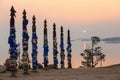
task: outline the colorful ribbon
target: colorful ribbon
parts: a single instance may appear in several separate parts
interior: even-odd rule
[[[38,48],[37,44],[37,40],[38,38],[36,32],[36,27],[35,22],[36,24],[36,19],[34,15],[32,19],[33,19],[33,20],[32,24],[33,22],[32,30],[32,55],[31,53],[32,57],[32,64],[33,70],[36,70],[38,66],[37,55],[38,53],[37,48]]]
[[[57,55],[58,53],[57,48],[57,44],[56,31],[56,24],[54,22],[53,27],[53,55],[54,65],[54,69],[58,69],[58,62]]]
[[[24,9],[23,14],[23,30],[22,37],[23,37],[22,41],[23,51],[22,56],[22,60],[24,72],[24,74],[28,74],[28,70],[30,66],[29,62],[30,63],[28,52],[28,45],[29,37],[27,29],[28,20],[26,18],[26,11]]]
[[[60,51],[61,49],[60,53],[61,63],[60,61],[61,67],[62,68],[64,68],[64,63],[65,57],[64,50],[65,52],[64,47],[64,36],[63,31],[63,27],[61,25],[61,29],[60,42]]]
[[[44,24],[44,42],[43,46],[44,50],[44,56],[43,54],[44,60],[44,62],[43,63],[45,68],[47,68],[49,62],[48,59],[48,55],[49,49],[47,36],[47,21],[45,19]]]
[[[72,46],[70,36],[70,30],[68,30],[68,34],[67,45],[67,54],[68,52],[67,56],[68,64],[68,68],[72,68],[71,60],[72,56],[71,53],[72,51],[71,46]]]

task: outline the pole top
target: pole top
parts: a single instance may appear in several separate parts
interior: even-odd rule
[[[16,12],[13,6],[12,6],[10,10],[11,12],[16,13]]]
[[[56,28],[56,24],[54,22],[53,24],[53,28],[55,31]]]
[[[23,14],[27,14],[25,8],[23,11]]]
[[[10,10],[11,12],[10,16],[15,16],[16,11],[15,10],[13,6],[12,6]]]
[[[70,30],[68,28],[68,34],[70,34]]]
[[[57,24],[53,23],[53,27],[56,27],[56,25]]]
[[[61,26],[61,29],[63,29],[63,26]]]
[[[47,22],[46,18],[44,21],[45,25]]]
[[[36,20],[36,18],[34,14],[32,19],[35,20]]]

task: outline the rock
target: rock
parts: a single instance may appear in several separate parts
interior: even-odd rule
[[[0,73],[4,73],[6,71],[6,67],[1,65],[0,66]]]
[[[43,68],[42,64],[38,63],[38,69],[43,69]]]
[[[21,62],[19,66],[18,64],[18,69],[23,69],[23,64]],[[29,65],[29,69],[31,69],[31,65]]]
[[[48,69],[54,69],[54,65],[53,64],[49,64],[48,67]]]
[[[21,63],[18,65],[18,69],[23,69],[23,67]]]
[[[6,59],[5,64],[4,64],[6,68],[7,71],[10,71],[10,59],[8,59],[10,58]]]

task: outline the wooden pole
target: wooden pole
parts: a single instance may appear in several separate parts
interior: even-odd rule
[[[67,56],[68,64],[68,68],[72,68],[71,57],[72,59],[71,51],[72,53],[71,45],[72,47],[70,36],[70,30],[68,30],[68,34],[67,43],[67,52],[68,52]]]
[[[49,50],[48,41],[47,36],[48,38],[47,33],[47,22],[48,21],[44,20],[44,42],[43,47],[44,45],[43,49],[44,47],[44,53],[43,58],[44,56],[44,62],[43,62],[45,70],[46,69],[48,68],[48,62],[49,64],[48,58],[48,54]]]
[[[22,43],[23,49],[22,58],[23,68],[24,72],[23,73],[24,75],[28,75],[29,74],[28,70],[30,67],[30,62],[28,52],[28,45],[29,37],[27,28],[28,22],[29,21],[25,18],[27,18],[26,15],[27,14],[25,10],[23,12],[23,24],[22,22],[23,26],[23,31],[22,38],[23,36]]]
[[[38,53],[37,48],[38,48],[37,44],[37,40],[38,38],[36,32],[36,19],[34,15],[32,19],[33,20],[32,23],[33,23],[32,28],[32,55],[31,53],[32,59],[32,67],[34,71],[36,71],[38,67],[37,55]]]
[[[65,57],[64,50],[65,52],[64,47],[64,37],[63,30],[63,26],[61,26],[61,30],[60,41],[60,51],[61,49],[60,53],[61,63],[60,61],[61,66],[61,70],[62,69],[66,68],[64,66],[65,62],[64,64]]]
[[[54,65],[54,69],[58,69],[58,64],[57,53],[58,55],[57,47],[57,43],[56,30],[56,24],[54,22],[53,27],[53,59]]]
[[[16,41],[16,36],[15,23],[15,19],[14,19],[16,11],[15,10],[13,6],[12,5],[10,12],[11,10],[10,17],[11,15],[10,22],[10,34],[8,40],[8,42],[10,46],[9,52],[10,56],[10,65],[9,65],[11,73],[11,77],[16,77],[17,65],[17,61],[16,61],[18,57],[17,48],[16,50],[17,46]]]

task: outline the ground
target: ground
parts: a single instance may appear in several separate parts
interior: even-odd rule
[[[87,68],[73,69],[63,69],[53,70],[55,69],[47,70],[38,70],[38,73],[32,72],[30,70],[30,75],[24,75],[22,74],[22,70],[20,70],[17,72],[17,76],[19,77],[12,78],[14,77],[10,77],[10,73],[8,72],[4,73],[0,73],[0,80],[120,80],[120,67],[112,67],[110,68],[95,68],[93,69],[89,68],[85,69]]]

